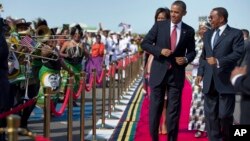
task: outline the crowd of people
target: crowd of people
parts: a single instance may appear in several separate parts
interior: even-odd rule
[[[97,69],[97,77],[100,77],[103,64],[108,70],[110,62],[115,62],[130,55],[137,53],[141,40],[141,36],[136,34],[132,35],[131,31],[115,32],[105,29],[100,25],[98,32],[88,32],[85,30],[78,24],[71,26],[63,24],[63,27],[53,28],[49,27],[46,19],[38,18],[30,23],[23,18],[15,19],[7,16],[5,19],[1,18],[1,23],[0,28],[1,32],[0,43],[0,54],[1,59],[0,70],[0,84],[1,89],[0,98],[0,114],[8,111],[13,108],[39,96],[43,95],[43,87],[49,87],[60,96],[64,94],[66,90],[65,88],[66,84],[63,79],[66,77],[73,76],[75,81],[73,89],[75,93],[78,90],[80,77],[79,73],[82,71],[86,72],[88,77],[87,82],[92,69]],[[28,120],[36,104],[36,102],[18,113],[21,117],[21,127],[28,130]],[[6,127],[6,118],[1,118],[0,127]],[[5,141],[5,134],[0,133],[0,141]],[[60,102],[61,98],[53,98],[56,102]],[[77,102],[74,100],[74,106],[78,106]]]

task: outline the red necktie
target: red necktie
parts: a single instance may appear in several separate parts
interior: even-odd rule
[[[172,30],[171,37],[171,50],[174,51],[176,46],[177,36],[177,30],[176,32],[177,25],[174,25],[174,29]]]

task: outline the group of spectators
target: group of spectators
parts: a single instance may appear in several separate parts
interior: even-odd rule
[[[65,77],[74,76],[75,81],[74,86],[74,91],[77,91],[79,86],[79,73],[82,71],[86,71],[89,75],[93,68],[97,69],[97,77],[100,76],[103,63],[109,70],[109,64],[130,55],[137,53],[142,37],[139,35],[131,35],[131,32],[114,32],[110,30],[104,29],[100,26],[98,32],[88,32],[78,24],[72,25],[64,25],[63,27],[51,28],[48,25],[46,19],[40,18],[31,22],[26,21],[24,18],[16,19],[10,17],[4,18],[6,19],[1,18],[1,23],[0,27],[1,33],[0,42],[0,75],[0,84],[1,89],[0,98],[0,114],[1,114],[19,105],[44,93],[42,87],[51,87],[52,91],[61,94],[65,93]],[[24,109],[18,113],[21,117],[21,127],[29,130],[28,125],[28,120],[36,104],[36,101],[34,104]],[[6,127],[6,119],[2,118],[0,123],[0,127]],[[0,133],[0,141],[5,141],[5,133]],[[77,102],[74,100],[74,106],[78,106]]]

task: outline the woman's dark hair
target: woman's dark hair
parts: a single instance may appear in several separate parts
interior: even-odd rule
[[[70,35],[73,36],[77,31],[79,33],[82,38],[83,34],[83,30],[79,24],[78,24],[73,27],[71,29]]]
[[[155,15],[155,21],[157,21],[157,18],[160,13],[164,12],[166,17],[166,19],[170,19],[170,10],[167,8],[163,8],[161,7],[157,9]]]
[[[96,37],[97,38],[101,39],[101,35],[99,34],[97,34]]]
[[[246,36],[248,39],[249,35],[249,31],[246,29],[242,29],[242,31]]]

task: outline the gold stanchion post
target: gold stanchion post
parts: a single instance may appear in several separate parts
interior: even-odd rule
[[[16,115],[11,115],[7,117],[7,129],[8,137],[8,141],[18,141],[18,129],[20,125],[20,117]]]
[[[50,119],[51,111],[50,107],[51,103],[50,104],[52,90],[51,87],[46,87],[42,90],[44,90],[44,98],[45,96],[44,101],[45,99],[44,104],[45,102],[44,107],[44,137],[49,138],[50,136]]]
[[[124,64],[122,64],[121,73],[121,95],[123,99],[124,87],[124,83],[125,83],[124,79],[123,74],[126,74],[123,72],[125,72],[124,68]],[[123,59],[123,61],[124,61],[124,60]]]
[[[120,104],[121,88],[121,68],[118,68],[118,82],[117,87],[118,91],[117,89],[117,94],[118,104]]]
[[[74,78],[71,76],[70,75],[68,87],[66,87],[70,89],[70,91],[68,105],[67,120],[68,120],[67,127],[68,131],[67,132],[67,137],[68,141],[72,141],[73,138],[72,133],[73,129],[72,128],[73,123],[72,125],[73,121],[73,84]]]
[[[82,141],[86,140],[84,138],[85,131],[84,133],[85,120],[84,116],[85,118],[85,86],[86,82],[85,79],[86,73],[84,72],[81,73],[81,78],[83,82],[83,89],[81,95],[81,115],[80,120],[81,118],[80,123],[81,123],[80,126],[80,140]]]
[[[102,68],[103,68],[104,77],[103,75],[102,83],[103,87],[102,85],[102,123],[101,127],[104,128],[105,128],[105,111],[106,107],[105,109],[106,101],[106,67],[104,64]]]
[[[92,95],[92,127],[93,125],[92,130],[93,130],[92,135],[92,140],[95,141],[96,141],[96,69],[91,70],[93,71],[93,80],[94,78],[93,82]]]
[[[111,118],[111,105],[112,99],[111,101],[112,91],[112,82],[111,84],[112,78],[112,70],[113,65],[111,62],[110,65],[109,69],[111,70],[109,70],[111,73],[109,75],[109,88],[108,103],[108,118]]]
[[[114,70],[114,75],[110,78],[112,78],[112,84],[111,82],[112,86],[112,102],[113,108],[112,108],[114,112],[115,108],[115,101],[116,97],[115,92],[115,75],[116,69],[115,69]],[[113,61],[113,67],[115,68],[116,67],[116,65]]]

